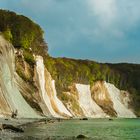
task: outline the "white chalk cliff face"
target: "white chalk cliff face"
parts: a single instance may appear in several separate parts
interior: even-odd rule
[[[129,93],[124,91],[122,91],[117,88],[112,84],[108,83],[104,81],[98,81],[100,82],[96,82],[93,86],[91,90],[92,94],[92,97],[96,102],[98,104],[107,112],[110,114],[114,115],[114,113],[116,117],[133,118],[135,118],[136,117],[132,110],[129,107],[129,101],[130,101],[129,97]]]
[[[29,102],[34,99],[37,106],[38,105],[43,113],[42,115],[46,116],[57,117],[83,117],[102,118],[112,116],[128,118],[134,118],[136,117],[132,110],[130,109],[129,104],[130,100],[128,92],[122,91],[118,89],[113,85],[109,83],[102,81],[96,82],[93,86],[76,83],[77,84],[73,83],[70,90],[63,93],[62,94],[64,98],[58,96],[56,90],[55,83],[47,69],[44,65],[43,58],[42,56],[35,56],[36,62],[34,69],[34,80],[33,84],[39,89],[29,98],[31,99],[26,101],[23,97],[26,93],[27,97],[30,94],[26,88],[30,89],[30,85],[28,86],[21,77],[19,77],[15,70],[15,57],[14,50],[13,46],[9,43],[0,35],[0,117],[10,116],[13,112],[17,111],[18,117],[25,118],[36,118],[40,117],[30,105],[33,105]]]
[[[12,114],[12,112],[18,111],[17,112],[18,117],[33,118],[39,117],[38,116],[35,112],[28,104],[24,99],[19,91],[16,81],[15,74],[16,76],[15,67],[15,62],[14,50],[13,46],[9,43],[1,36],[0,37],[0,101],[1,99],[0,106],[0,110],[1,116],[8,116]]]
[[[129,97],[129,93],[125,91],[122,91],[118,89],[112,84],[108,83],[104,81],[99,81],[95,83],[91,89],[90,90],[90,85],[76,84],[74,86],[72,91],[63,93],[67,96],[67,102],[66,100],[65,104],[70,111],[73,116],[76,117],[82,117],[84,116],[92,118],[96,118],[115,117],[130,118],[134,118],[136,117],[132,110],[129,107],[130,98]]]
[[[50,115],[54,117],[64,117],[69,116],[70,118],[71,114],[70,113],[59,99],[58,99],[55,87],[55,82],[56,81],[52,80],[51,76],[47,70],[44,66],[43,59],[41,56],[36,56],[36,68],[38,75],[39,82],[40,94],[42,98],[42,99],[44,102],[48,111],[46,115]]]
[[[78,101],[82,110],[83,110],[85,116],[87,117],[102,118],[107,116],[104,112],[96,103],[91,97],[90,85],[88,85],[76,84],[76,86],[78,93],[79,100]]]
[[[128,108],[129,97],[129,93],[125,92],[124,93],[118,89],[113,85],[109,83],[105,83],[107,82],[104,83],[106,88],[107,88],[110,98],[113,103],[114,110],[117,112],[117,116],[120,117],[129,118],[133,118],[137,117],[135,115],[132,111],[132,110]]]
[[[62,116],[63,115],[73,116],[71,114],[66,108],[62,102],[57,96],[57,94],[55,86],[55,80],[52,80],[52,87],[54,95],[53,94],[54,98],[54,102],[55,102],[57,107],[58,107],[60,111],[58,112],[61,112]]]

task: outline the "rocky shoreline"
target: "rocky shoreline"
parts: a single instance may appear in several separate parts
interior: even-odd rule
[[[19,133],[23,133],[25,128],[29,126],[34,124],[38,125],[50,123],[60,122],[64,120],[65,120],[67,119],[59,118],[49,118],[33,119],[27,119],[23,118],[25,119],[21,118],[23,119],[15,118],[17,119],[9,118],[0,118],[0,131],[8,130]]]

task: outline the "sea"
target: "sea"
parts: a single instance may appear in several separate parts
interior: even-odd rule
[[[136,118],[138,119],[92,119],[84,120],[74,119],[68,120],[52,121],[45,123],[33,123],[29,125],[24,128],[24,133],[17,133],[6,131],[2,133],[0,133],[0,139],[3,140],[79,140],[77,139],[84,140],[140,140],[140,119]],[[82,138],[78,138],[81,137],[82,135]]]

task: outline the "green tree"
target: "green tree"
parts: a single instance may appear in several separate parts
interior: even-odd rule
[[[4,36],[6,40],[10,41],[11,43],[13,38],[10,28],[7,28],[3,33]]]

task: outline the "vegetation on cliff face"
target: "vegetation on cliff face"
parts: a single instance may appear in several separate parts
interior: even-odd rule
[[[56,86],[58,93],[59,97],[63,99],[62,94],[69,91],[69,86],[75,83],[88,84],[93,85],[94,82],[100,80],[104,80],[113,84],[120,89],[129,90],[133,99],[132,103],[135,108],[136,113],[140,116],[140,79],[139,81],[140,73],[140,65],[128,64],[101,64],[93,61],[85,60],[77,60],[65,58],[53,58],[48,56],[46,52],[48,48],[43,38],[43,32],[39,25],[38,25],[25,16],[15,14],[14,12],[4,11],[6,10],[0,10],[0,24],[0,30],[7,40],[9,40],[19,52],[17,53],[16,58],[16,67],[17,73],[21,76],[24,81],[29,82],[35,90],[33,80],[33,76],[35,61],[33,55],[42,55],[44,58],[44,62],[47,69],[48,69],[52,76],[56,81]],[[23,53],[19,55],[18,53]],[[25,60],[27,64],[24,63]]]
[[[24,90],[23,96],[26,100],[32,107],[40,112],[42,112],[39,106],[36,101],[36,94],[38,91],[36,90],[38,90],[33,80],[34,76],[34,70],[35,60],[33,55],[35,54],[38,55],[46,55],[46,53],[48,48],[43,38],[43,31],[39,25],[38,25],[28,18],[22,15],[17,15],[16,13],[9,11],[4,10],[0,10],[0,32],[5,38],[7,40],[12,43],[16,50],[16,57],[15,61],[16,67],[16,71],[18,74],[27,85],[25,86],[24,84],[24,87],[25,89],[28,84],[28,88]],[[25,92],[26,90],[29,92]]]
[[[105,64],[101,64],[93,61],[85,60],[79,60],[64,58],[57,58],[47,57],[45,60],[45,64],[48,69],[53,77],[57,82],[58,85],[62,87],[67,90],[68,85],[70,85],[73,83],[77,83],[88,84],[92,85],[95,81],[101,80],[105,80],[106,81],[114,84],[118,87],[124,87],[123,83],[121,83],[124,77],[120,72],[116,70],[111,68],[109,65]]]
[[[93,61],[85,60],[79,60],[64,58],[58,58],[46,57],[45,60],[45,64],[47,68],[50,72],[52,76],[56,81],[56,86],[58,93],[58,94],[61,98],[62,91],[63,92],[69,91],[69,86],[73,84],[74,83],[89,84],[92,86],[94,82],[98,81],[99,80],[103,80],[109,82],[113,84],[120,89],[124,90],[128,90],[131,94],[132,103],[131,101],[131,103],[134,107],[137,115],[140,115],[140,83],[139,79],[140,75],[140,65],[136,64],[106,64],[98,63]]]
[[[16,70],[19,75],[27,82],[30,82],[30,84],[33,80],[33,75],[35,60],[33,55],[35,54],[37,55],[41,55],[45,56],[48,48],[43,38],[43,31],[40,26],[28,18],[22,15],[17,15],[16,13],[9,11],[4,10],[0,10],[0,31],[7,40],[10,41],[17,50],[16,59]],[[28,63],[30,71],[29,71],[27,76],[26,72],[27,73],[25,69],[26,68],[24,63],[22,62],[26,61]]]
[[[43,31],[38,24],[35,23],[28,18],[22,15],[17,15],[16,13],[4,10],[0,10],[0,32],[2,32],[6,39],[10,41],[16,48],[21,48],[27,50],[31,47],[33,51],[33,52],[40,53],[44,52],[44,49],[47,49],[47,46],[44,41],[43,36]]]

